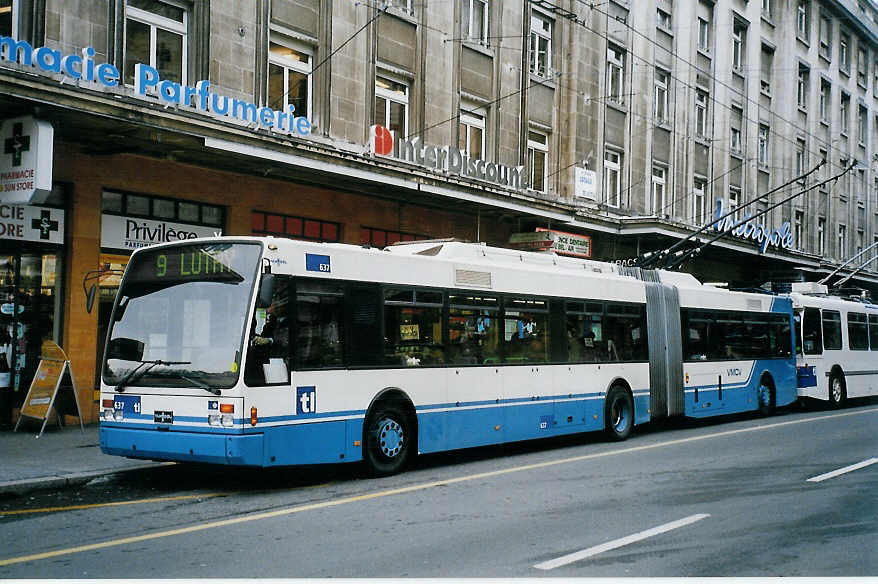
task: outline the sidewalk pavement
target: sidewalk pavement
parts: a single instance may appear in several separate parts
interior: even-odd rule
[[[83,484],[94,478],[115,473],[157,466],[162,463],[106,455],[101,452],[99,445],[98,424],[86,425],[83,432],[77,422],[60,428],[55,424],[48,424],[41,437],[37,438],[41,423],[32,422],[20,425],[17,433],[10,430],[0,430],[0,495],[21,494],[38,489],[61,488]]]

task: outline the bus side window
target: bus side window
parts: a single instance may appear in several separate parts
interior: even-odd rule
[[[822,328],[820,310],[816,308],[806,308],[803,313],[802,334],[802,342],[805,355],[818,355],[823,353],[823,347]]]
[[[838,350],[842,349],[841,318],[839,311],[824,310],[822,315],[823,319],[823,339],[824,349],[829,350]]]
[[[295,363],[297,368],[339,367],[344,363],[344,349],[343,286],[337,283],[301,278],[296,283]]]
[[[870,347],[872,351],[878,351],[878,314],[869,314],[869,329]]]

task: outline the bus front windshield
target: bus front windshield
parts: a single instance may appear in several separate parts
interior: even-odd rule
[[[197,243],[195,244],[144,250],[134,255],[127,269],[111,325],[103,372],[104,382],[122,390],[124,386],[196,387],[211,390],[232,387],[238,379],[242,344],[249,302],[260,263],[261,247],[258,243]]]

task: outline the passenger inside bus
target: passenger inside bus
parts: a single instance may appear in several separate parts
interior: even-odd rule
[[[288,317],[288,287],[284,281],[278,281],[270,306],[263,310],[258,309],[251,324],[250,344],[247,362],[245,368],[245,382],[250,386],[288,381],[289,355],[290,321]]]

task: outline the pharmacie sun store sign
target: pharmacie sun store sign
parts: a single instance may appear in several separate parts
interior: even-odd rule
[[[370,150],[373,155],[391,157],[432,170],[488,182],[518,190],[523,188],[522,182],[523,166],[511,167],[474,158],[457,148],[450,146],[441,147],[422,144],[419,138],[399,138],[396,144],[397,148],[394,156],[394,133],[381,125],[373,125],[371,129]]]
[[[192,87],[162,78],[158,70],[146,64],[137,63],[134,72],[134,97],[141,99],[157,98],[160,103],[194,109],[198,112],[240,123],[253,124],[272,131],[298,136],[308,136],[311,132],[312,124],[306,117],[296,116],[294,106],[290,105],[287,111],[275,110],[269,107],[260,107],[243,99],[231,98],[211,91],[209,80],[201,80]],[[83,48],[80,54],[63,55],[60,51],[45,46],[34,49],[29,43],[0,35],[0,62],[11,61],[23,66],[29,66],[44,74],[58,74],[80,81],[90,82],[109,88],[120,86],[121,75],[113,64],[95,62],[96,51],[90,47]]]

